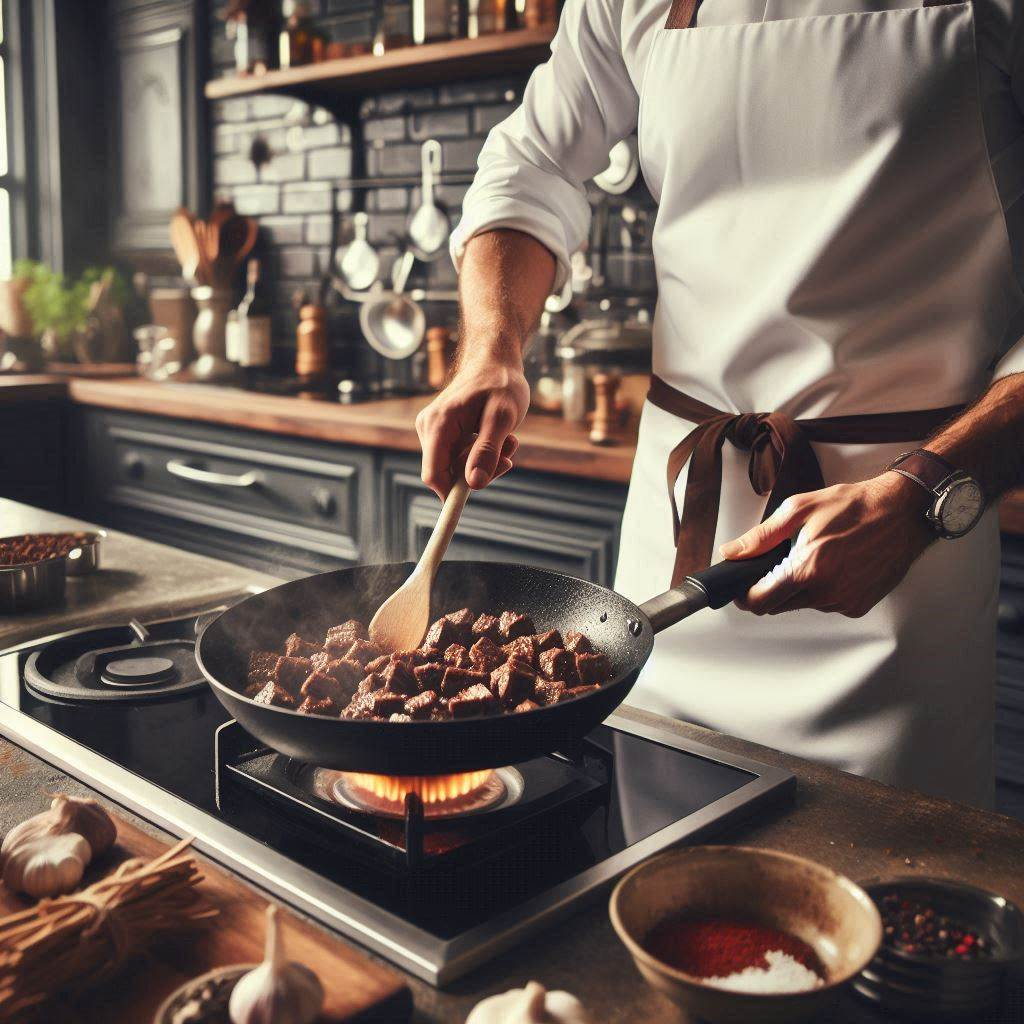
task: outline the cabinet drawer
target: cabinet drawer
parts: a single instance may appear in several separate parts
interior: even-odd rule
[[[153,417],[88,412],[89,503],[148,512],[308,550],[352,562],[360,559],[365,506],[372,492],[372,456],[365,452],[221,428],[206,428]]]
[[[613,580],[621,517],[626,495],[626,488],[516,471],[482,491],[473,492],[449,549],[451,558],[518,563],[554,570],[610,586]],[[382,478],[382,503],[387,509],[388,549],[391,558],[417,559],[430,535],[440,508],[437,498],[419,480],[419,460],[396,456],[384,459]]]

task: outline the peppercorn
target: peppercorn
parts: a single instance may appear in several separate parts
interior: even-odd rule
[[[890,893],[880,900],[883,923],[884,942],[889,947],[909,955],[920,955],[969,960],[982,958],[990,955],[987,941],[963,922],[952,920],[921,901]]]

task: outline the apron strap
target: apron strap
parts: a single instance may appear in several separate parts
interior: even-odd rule
[[[851,444],[916,443],[963,410],[963,406],[905,412],[830,417],[811,420],[795,420],[783,413],[739,414],[722,411],[679,391],[662,379],[652,375],[647,401],[665,411],[696,425],[668,456],[667,483],[676,553],[671,585],[678,586],[684,578],[707,567],[712,561],[722,483],[722,449],[725,442],[749,454],[748,475],[753,492],[767,497],[765,518],[774,512],[786,497],[820,489],[826,485],[811,443]],[[688,463],[689,467],[681,515],[675,497],[676,483]]]
[[[673,0],[671,8],[665,25],[666,29],[687,29],[695,26],[697,15],[702,4],[703,0]],[[964,0],[923,0],[923,6],[927,8],[952,5],[962,2]]]

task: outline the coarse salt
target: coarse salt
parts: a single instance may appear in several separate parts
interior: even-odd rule
[[[703,979],[706,984],[731,991],[758,994],[796,993],[821,987],[824,983],[820,976],[787,953],[777,950],[766,952],[767,968],[753,966],[723,977],[710,977]]]

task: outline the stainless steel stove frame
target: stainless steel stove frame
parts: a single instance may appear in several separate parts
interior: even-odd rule
[[[641,861],[677,843],[696,840],[709,831],[747,817],[755,809],[788,796],[795,786],[795,778],[787,771],[716,750],[710,746],[680,738],[670,732],[613,715],[604,724],[757,776],[729,795],[680,820],[605,861],[451,941],[444,942],[351,893],[155,785],[0,702],[0,733],[45,761],[79,779],[141,817],[177,836],[192,836],[198,850],[304,912],[434,986],[443,987],[464,974],[604,892],[617,877]]]

